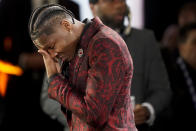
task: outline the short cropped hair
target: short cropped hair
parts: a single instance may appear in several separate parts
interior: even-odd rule
[[[192,12],[195,16],[196,18],[196,2],[190,2],[184,5],[180,8],[178,17],[179,17],[185,12]]]
[[[192,23],[191,23],[184,26],[180,28],[179,33],[179,40],[178,38],[179,42],[180,43],[185,43],[188,37],[190,32],[194,30],[196,30],[196,22]]]
[[[66,18],[67,19],[72,19],[72,20],[74,24],[74,16],[72,12],[68,10],[63,6],[56,4],[48,4],[50,5],[45,5],[36,9],[33,11],[31,16],[29,20],[29,33],[32,40],[36,40],[38,38],[44,33],[47,35],[48,35],[52,34],[54,30],[53,28],[55,25],[56,24],[60,23],[61,20]]]
[[[97,0],[89,0],[89,3],[91,4],[95,4],[99,1]]]

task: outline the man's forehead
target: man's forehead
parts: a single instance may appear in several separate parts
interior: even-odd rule
[[[43,34],[38,38],[33,41],[33,42],[37,48],[42,49],[44,48],[47,43],[47,42],[49,38],[44,34]]]
[[[41,49],[39,48],[43,49],[44,47],[43,43],[42,45],[39,39],[34,40],[33,42],[38,49]]]

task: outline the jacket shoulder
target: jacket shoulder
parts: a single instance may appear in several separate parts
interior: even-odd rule
[[[154,36],[154,32],[152,30],[146,29],[140,29],[132,28],[132,30],[130,34],[130,35],[134,35],[145,36],[150,36],[148,35]]]
[[[142,45],[146,45],[148,46],[152,44],[152,43],[156,43],[157,42],[154,34],[152,30],[144,29],[137,29],[133,28],[130,33],[130,35],[129,33],[126,37],[125,35],[125,41],[128,45],[128,47],[130,46],[132,47],[133,45],[128,44],[130,43],[134,43],[132,44],[140,46]]]

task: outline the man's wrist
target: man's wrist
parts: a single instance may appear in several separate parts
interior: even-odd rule
[[[144,102],[143,104],[142,102],[142,106],[146,107],[149,112],[149,116],[146,122],[147,124],[151,126],[152,125],[153,125],[155,118],[155,112],[153,107],[150,103],[146,102]]]
[[[48,83],[52,82],[55,77],[60,75],[58,74],[60,73],[56,73],[54,74],[49,77],[48,78]]]

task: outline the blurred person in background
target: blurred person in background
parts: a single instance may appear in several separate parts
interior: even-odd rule
[[[172,57],[172,61],[174,56],[175,58],[176,56],[178,44],[178,36],[179,28],[187,24],[194,22],[196,22],[196,2],[189,2],[185,4],[184,4],[179,11],[178,16],[178,24],[176,25],[171,25],[167,27],[162,37],[161,44],[163,49],[162,53],[165,61],[167,62],[169,57]]]
[[[168,26],[164,32],[161,42],[162,49],[163,48],[167,48],[169,52],[171,52],[175,51],[178,43],[177,41],[178,37],[178,26],[174,24],[169,26]]]
[[[152,31],[144,29],[140,30],[131,27],[131,23],[130,22],[132,14],[126,4],[126,0],[89,0],[90,5],[92,12],[94,16],[98,16],[103,22],[105,24],[118,32],[124,39],[132,55],[134,67],[134,72],[132,84],[132,94],[135,99],[135,108],[134,110],[135,120],[138,130],[141,131],[150,130],[150,126],[154,124],[155,119],[158,119],[159,117],[169,104],[171,96],[171,91],[169,85],[168,78],[164,64],[160,54],[160,50],[157,42]],[[124,20],[127,17],[130,23],[126,26],[124,26]]]
[[[173,97],[171,105],[172,109],[172,117],[171,121],[167,122],[170,124],[169,125],[168,127],[166,123],[166,129],[171,128],[171,131],[176,130],[180,131],[189,130],[196,130],[196,124],[195,126],[196,116],[196,22],[192,23],[190,23],[185,25],[181,27],[179,31],[178,46],[178,54],[175,60],[171,61],[171,63],[168,63],[168,66],[171,66],[171,71],[169,72],[169,76],[173,93]]]
[[[196,3],[194,0],[193,2],[189,2],[183,5],[179,11],[178,18],[178,24],[176,25],[172,25],[167,28],[164,33],[162,38],[161,45],[162,45],[161,52],[168,72],[172,72],[173,69],[171,68],[170,64],[174,62],[171,61],[175,61],[176,57],[178,57],[178,43],[179,28],[184,26],[190,23],[196,22]]]
[[[179,12],[178,19],[178,23],[179,27],[185,26],[186,25],[190,23],[192,23],[196,21],[196,2],[194,1],[195,2],[190,2],[183,5]]]

